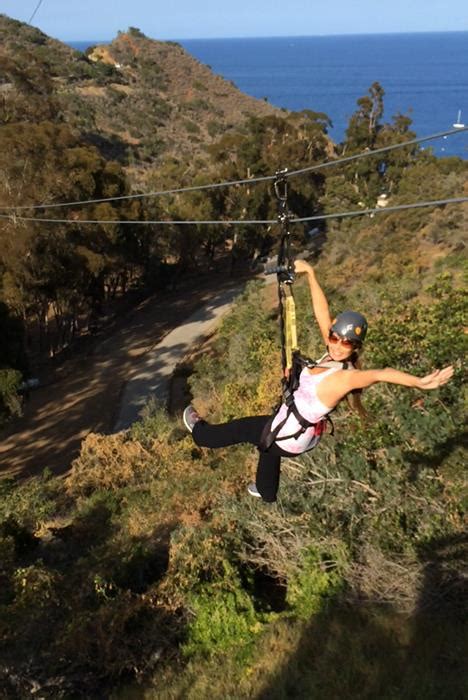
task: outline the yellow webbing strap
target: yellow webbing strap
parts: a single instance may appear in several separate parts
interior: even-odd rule
[[[298,351],[297,341],[296,318],[296,314],[294,298],[292,293],[292,289],[290,284],[283,285],[284,305],[284,326],[285,348],[286,369],[291,370],[293,359],[293,352]]]

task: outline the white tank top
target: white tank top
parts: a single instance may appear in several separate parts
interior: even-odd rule
[[[317,387],[324,378],[341,369],[341,367],[332,367],[319,374],[311,374],[305,366],[300,375],[298,388],[294,393],[295,404],[300,415],[312,423],[317,423],[332,410],[321,402],[317,396]],[[310,426],[296,438],[290,438],[276,442],[277,446],[286,451],[295,454],[300,454],[315,446],[320,441],[320,435],[316,435],[314,426]],[[292,412],[279,432],[277,438],[294,435],[302,428]],[[272,423],[272,430],[286,418],[288,408],[284,403],[280,408]]]

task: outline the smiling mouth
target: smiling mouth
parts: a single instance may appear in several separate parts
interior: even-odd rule
[[[334,356],[340,358],[348,357],[353,352],[348,349],[340,347],[333,347],[328,349],[329,355],[333,357]]]

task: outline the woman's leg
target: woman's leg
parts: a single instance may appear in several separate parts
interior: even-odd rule
[[[227,423],[212,425],[202,420],[198,421],[193,428],[192,435],[195,442],[198,446],[213,448],[218,448],[241,443],[249,443],[258,447],[262,433],[271,416],[254,416],[234,420]],[[269,502],[275,502],[279,485],[281,456],[291,456],[273,444],[268,451],[259,453],[256,480],[256,486],[264,501]]]
[[[279,485],[281,456],[276,450],[272,450],[274,446],[267,452],[260,452],[257,468],[256,479],[256,487],[263,500],[267,502],[275,502]]]
[[[258,446],[262,432],[268,420],[270,420],[271,416],[253,416],[233,420],[222,424],[213,425],[201,420],[196,423],[193,428],[192,435],[195,442],[198,446],[213,448],[218,448],[241,443],[248,443]]]

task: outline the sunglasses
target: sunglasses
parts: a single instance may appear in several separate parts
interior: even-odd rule
[[[341,337],[334,332],[330,331],[328,338],[330,343],[335,344],[341,343],[345,348],[350,349],[354,349],[360,347],[361,343],[356,341],[352,341]]]

